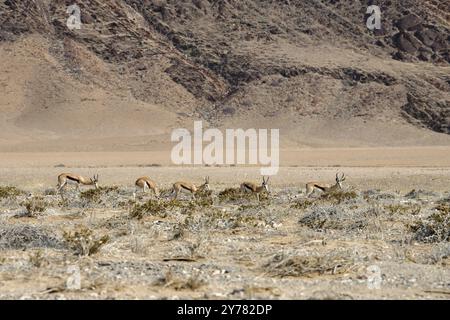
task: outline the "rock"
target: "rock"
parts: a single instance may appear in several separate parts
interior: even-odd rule
[[[416,15],[412,14],[410,14],[406,16],[398,20],[397,19],[396,26],[400,29],[405,31],[408,30],[413,30],[420,26],[422,22],[422,19]]]
[[[419,40],[427,46],[429,46],[433,45],[434,42],[438,35],[438,33],[433,30],[429,29],[424,29],[426,30],[421,30],[416,32],[415,35]]]
[[[408,33],[401,32],[394,35],[393,40],[394,43],[396,47],[402,51],[409,53],[414,53],[421,47],[420,43],[415,37]]]

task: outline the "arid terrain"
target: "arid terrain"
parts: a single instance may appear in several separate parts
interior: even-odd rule
[[[364,159],[351,166],[329,166],[336,157],[346,159],[345,152],[322,150],[321,156],[324,166],[313,166],[314,156],[309,161],[303,158],[302,166],[281,167],[278,175],[270,179],[270,195],[263,194],[260,204],[253,196],[226,189],[237,188],[243,180],[259,180],[259,169],[248,167],[201,167],[185,168],[139,163],[143,155],[126,153],[138,163],[131,164],[119,154],[95,154],[94,165],[87,167],[84,157],[46,154],[47,158],[29,153],[29,157],[9,154],[9,161],[2,162],[1,182],[9,181],[0,190],[0,299],[35,299],[174,299],[178,298],[219,299],[263,298],[278,299],[448,299],[450,292],[450,194],[449,189],[450,169],[448,155],[436,165],[426,166],[425,153],[415,152],[425,166],[411,166],[400,159],[405,150],[397,151],[397,162],[387,167],[390,157],[378,156],[383,165],[362,166]],[[80,194],[72,186],[68,187],[63,201],[55,192],[56,176],[64,171],[75,172],[88,176],[99,174],[100,188],[97,192],[90,187],[82,187]],[[211,194],[205,193],[192,202],[189,194],[183,194],[178,201],[171,201],[168,190],[174,182],[182,178],[201,184],[204,176],[210,176]],[[305,199],[305,182],[315,180],[333,183],[337,170],[346,174],[343,190],[326,196],[318,192]],[[150,175],[163,191],[159,201],[152,194],[133,196],[135,179],[142,175]],[[80,268],[81,288],[70,290],[67,284],[75,265]],[[373,272],[379,270],[379,287],[371,286],[377,274]],[[32,167],[25,163],[34,159]],[[17,186],[17,190],[6,186]],[[396,152],[391,150],[394,159]]]
[[[450,1],[438,0],[343,0],[0,0],[0,299],[450,299]],[[204,128],[233,129],[280,129],[280,171],[269,179],[270,193],[257,197],[235,190],[243,180],[261,181],[259,166],[175,166],[170,156],[172,131],[178,128],[193,129],[194,120],[202,120]],[[60,196],[56,191],[57,176],[64,171],[91,177],[98,174],[100,189],[84,186],[78,193],[72,185]],[[172,202],[169,191],[174,182],[181,179],[201,184],[205,176],[210,176],[211,191],[200,193],[195,201],[187,194]],[[305,184],[310,181],[334,184],[336,172],[346,173],[343,189],[330,193],[317,192],[306,199]],[[134,196],[134,181],[145,174],[155,180],[163,193],[159,200],[151,194]],[[381,29],[369,30],[366,25],[369,5],[379,5],[382,14]],[[68,29],[68,5],[79,4],[81,29]]]

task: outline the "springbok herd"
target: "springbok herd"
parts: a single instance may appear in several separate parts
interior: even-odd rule
[[[63,173],[58,176],[57,192],[61,194],[64,188],[70,183],[75,184],[78,192],[80,185],[92,185],[98,188],[99,175],[95,175],[91,178],[86,178],[79,175],[68,173]],[[173,184],[171,193],[173,199],[177,199],[180,192],[185,191],[191,193],[192,199],[195,199],[195,194],[200,191],[209,190],[209,175],[205,179],[204,183],[198,186],[188,181],[178,181]],[[340,175],[336,172],[335,184],[322,183],[314,181],[306,183],[306,197],[308,197],[316,190],[320,190],[327,193],[342,189],[342,183],[345,179],[344,172]],[[265,191],[270,193],[268,184],[270,177],[266,179],[263,175],[261,185],[251,182],[246,181],[240,184],[240,188],[241,192],[254,193],[259,202],[260,199],[259,194]],[[160,198],[160,193],[155,181],[146,176],[138,178],[135,182],[135,189],[134,198],[140,189],[145,194],[148,190],[152,190],[156,197]]]

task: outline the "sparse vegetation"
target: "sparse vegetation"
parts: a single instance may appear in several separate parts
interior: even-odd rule
[[[45,257],[42,251],[43,250],[39,250],[34,252],[29,255],[29,261],[31,265],[37,268],[43,267],[44,266],[48,264],[48,262]]]
[[[200,288],[206,284],[206,282],[200,278],[200,275],[197,271],[192,274],[187,276],[181,277],[175,275],[172,270],[168,270],[162,278],[158,280],[155,284],[160,286],[172,288],[176,290],[190,290],[194,291]]]
[[[388,205],[384,207],[389,213],[391,215],[401,214],[403,215],[408,214],[413,215],[417,215],[420,213],[421,209],[420,205],[414,204],[416,205],[391,204]]]
[[[220,202],[239,202],[243,200],[244,199],[248,201],[255,201],[256,199],[256,195],[249,192],[243,192],[238,188],[227,188],[219,193],[218,196]],[[260,200],[260,202],[266,202],[270,200],[269,195],[267,192],[262,192],[259,194]]]
[[[410,227],[411,231],[415,233],[415,239],[422,242],[435,242],[450,241],[450,215],[449,206],[440,204],[435,208],[435,212],[430,215],[427,219],[423,219],[414,223]]]
[[[0,229],[0,257],[7,257],[0,267],[7,277],[24,269],[42,273],[53,272],[55,267],[64,272],[67,264],[78,263],[83,266],[83,283],[102,283],[102,289],[91,289],[104,298],[103,289],[114,292],[113,282],[119,289],[139,282],[159,297],[167,297],[175,292],[180,297],[211,297],[204,289],[207,284],[228,298],[250,298],[301,297],[289,288],[297,288],[298,278],[309,278],[320,288],[336,287],[346,280],[345,286],[366,280],[367,274],[365,269],[370,265],[379,263],[383,273],[396,272],[402,276],[392,281],[399,288],[409,287],[409,271],[402,273],[405,261],[417,267],[427,266],[432,274],[435,268],[447,268],[450,264],[449,250],[449,208],[448,193],[420,192],[419,198],[405,192],[347,191],[307,198],[295,186],[271,188],[270,201],[257,201],[253,193],[243,193],[238,189],[226,189],[219,193],[212,185],[212,192],[197,193],[195,201],[186,193],[177,201],[162,195],[160,199],[151,195],[142,197],[146,201],[134,200],[132,185],[121,188],[107,187],[96,190],[88,187],[82,200],[75,191],[64,202],[65,206],[55,206],[62,201],[59,195],[31,196],[23,194],[12,200],[2,201],[0,217],[5,223]],[[236,276],[242,277],[242,286],[230,291],[229,286]],[[87,297],[84,289],[70,293],[78,297]],[[29,209],[37,219],[17,219],[26,215]],[[304,289],[305,298],[322,296]],[[282,278],[277,286],[266,285],[276,278]],[[374,296],[362,287],[361,292],[369,297]],[[423,288],[425,280],[417,279],[418,286]],[[215,288],[218,284],[227,286],[225,291]],[[437,273],[429,278],[440,280]],[[27,200],[29,204],[26,211],[23,206]],[[261,278],[254,279],[255,271]]]
[[[80,198],[86,201],[91,204],[93,204],[100,203],[102,199],[102,196],[107,195],[113,193],[117,193],[119,189],[117,186],[102,186],[102,187],[90,189],[81,192],[80,194]]]
[[[31,198],[26,200],[23,204],[27,211],[27,215],[30,217],[35,217],[42,214],[49,206],[48,202],[44,200],[44,198],[40,196],[34,196]]]
[[[153,215],[158,216],[163,218],[167,216],[167,211],[175,207],[180,207],[184,205],[178,200],[167,201],[157,200],[152,199],[143,204],[135,204],[130,213],[130,217],[136,219],[142,219],[146,215]]]
[[[358,194],[354,191],[349,191],[339,190],[339,191],[323,193],[320,198],[320,200],[327,202],[331,202],[336,204],[340,204],[349,200],[353,200],[357,198]]]
[[[106,244],[110,239],[108,235],[97,236],[94,231],[84,226],[80,226],[78,229],[72,232],[64,232],[63,237],[68,247],[72,249],[77,255],[84,256],[89,256],[94,254],[98,252],[102,246]]]
[[[345,230],[349,231],[352,230],[359,230],[363,229],[367,226],[368,222],[366,218],[358,215],[355,211],[351,211],[338,206],[316,206],[306,213],[299,221],[300,224],[319,231],[328,229]]]
[[[0,227],[0,248],[5,249],[14,249],[43,248],[53,248],[60,249],[65,247],[63,241],[55,234],[45,228],[26,224],[16,224],[12,225],[7,225]]]
[[[305,199],[302,199],[295,201],[296,202],[291,205],[291,208],[303,210],[305,210],[312,206],[315,203],[311,200]]]
[[[15,198],[25,193],[23,191],[11,186],[0,186],[0,199],[9,198]]]
[[[281,277],[300,277],[304,276],[309,277],[326,274],[335,275],[350,272],[355,265],[353,258],[348,254],[337,252],[322,255],[315,254],[286,256],[282,254],[275,255],[270,261],[263,266],[264,270],[274,276]]]

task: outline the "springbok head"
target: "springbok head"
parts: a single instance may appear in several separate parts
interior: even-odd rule
[[[95,185],[95,188],[98,189],[98,184],[99,178],[98,174],[96,175],[94,175],[91,179],[92,184]]]
[[[339,172],[337,173],[336,174],[336,184],[340,187],[338,188],[342,189],[342,182],[345,181],[345,175],[343,172],[341,176],[339,176]]]
[[[270,177],[266,177],[268,178],[266,180],[264,176],[263,175],[262,180],[263,178],[262,185],[267,192],[270,193],[270,192],[268,184]]]
[[[210,179],[209,176],[206,176],[205,179],[205,181],[203,185],[202,186],[204,189],[205,190],[209,191],[210,189],[209,183]]]

